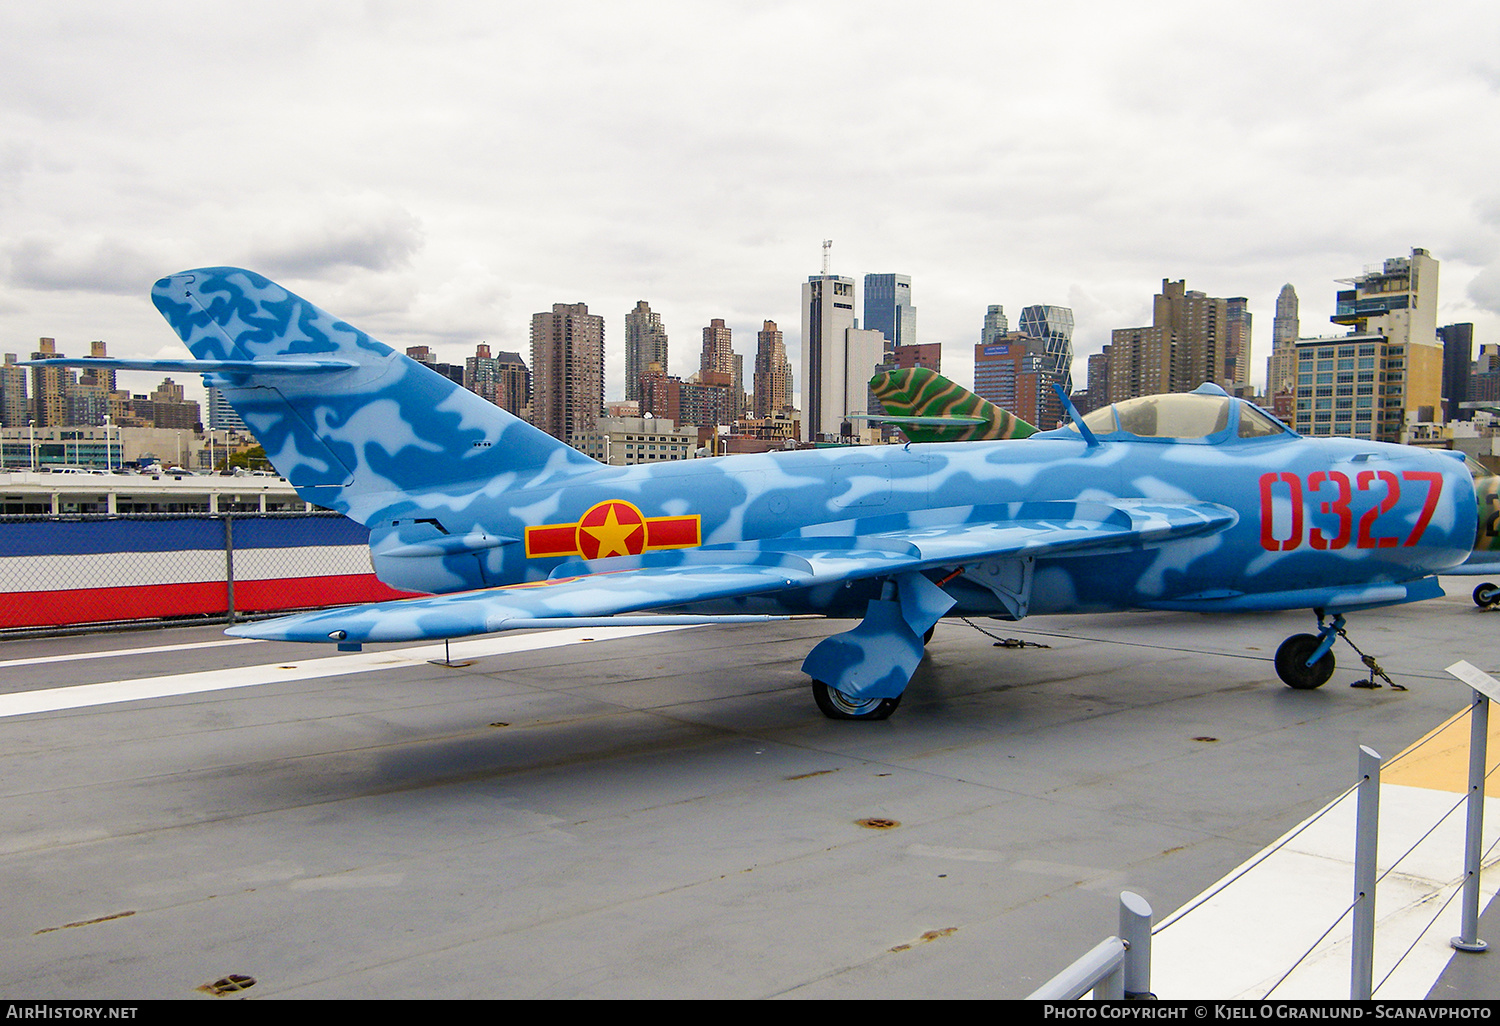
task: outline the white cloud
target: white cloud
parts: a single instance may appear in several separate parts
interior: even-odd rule
[[[63,2],[8,10],[0,42],[0,333],[119,338],[122,355],[139,322],[112,297],[131,295],[149,322],[148,282],[180,268],[234,262],[287,278],[299,293],[400,347],[417,342],[466,349],[479,340],[524,352],[532,312],[579,299],[606,317],[608,363],[617,392],[624,313],[643,297],[666,319],[677,372],[693,369],[702,325],[725,316],[746,354],[762,319],[776,319],[797,353],[799,283],[818,269],[820,240],[833,237],[835,271],[911,273],[922,337],[947,343],[950,366],[966,367],[986,304],[1073,303],[1078,352],[1098,351],[1112,328],[1140,323],[1162,278],[1251,300],[1259,375],[1277,290],[1296,285],[1307,331],[1326,324],[1338,278],[1420,245],[1445,262],[1440,321],[1474,320],[1480,342],[1500,334],[1494,267],[1500,238],[1493,170],[1500,162],[1500,63],[1480,28],[1494,21],[1489,1],[1344,5],[1155,3],[1132,7],[1094,3],[709,3],[261,3],[250,17],[241,7],[180,3],[125,8]]]

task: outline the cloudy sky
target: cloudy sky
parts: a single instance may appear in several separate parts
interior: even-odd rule
[[[797,364],[800,282],[820,268],[822,239],[833,239],[832,271],[911,274],[921,341],[943,341],[945,370],[967,385],[985,306],[1070,305],[1076,314],[1077,377],[1114,328],[1149,323],[1151,297],[1167,276],[1214,296],[1248,295],[1254,317],[1254,380],[1263,382],[1275,295],[1287,281],[1300,293],[1303,335],[1329,333],[1336,279],[1422,246],[1442,262],[1439,322],[1475,321],[1477,342],[1500,342],[1500,7],[1492,0],[1232,2],[819,2],[404,0],[133,3],[0,0],[0,349],[28,354],[43,334],[72,356],[103,338],[116,356],[181,356],[181,347],[147,299],[156,277],[193,266],[234,264],[262,271],[396,347],[425,343],[455,362],[481,342],[527,354],[530,315],[557,302],[582,302],[606,318],[607,392],[622,396],[624,315],[641,298],[665,318],[675,374],[696,370],[702,326],[723,316],[748,359],[762,319],[778,320]]]

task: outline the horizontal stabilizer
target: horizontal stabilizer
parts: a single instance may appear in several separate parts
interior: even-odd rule
[[[984,419],[975,417],[904,416],[898,415],[883,415],[852,413],[847,415],[847,419],[889,424],[944,427],[966,427],[988,423]]]

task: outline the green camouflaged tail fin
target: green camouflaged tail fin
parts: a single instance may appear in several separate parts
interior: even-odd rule
[[[871,378],[870,387],[888,414],[899,416],[924,417],[963,417],[980,418],[984,423],[969,425],[940,425],[900,423],[901,429],[912,442],[936,442],[1024,438],[1036,432],[1035,427],[985,400],[932,370],[921,367],[880,372]]]

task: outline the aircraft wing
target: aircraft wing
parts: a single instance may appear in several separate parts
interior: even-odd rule
[[[1215,533],[1237,522],[1237,513],[1225,507],[1206,503],[1139,502],[1046,502],[946,508],[823,524],[778,538],[561,564],[546,581],[326,610],[231,628],[229,634],[269,640],[360,643],[452,638],[512,629],[576,625],[585,620],[842,582],[963,565],[999,557],[1083,555],[1160,545],[1176,539]]]

